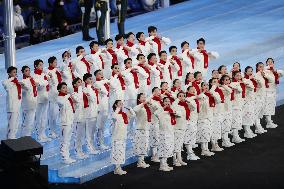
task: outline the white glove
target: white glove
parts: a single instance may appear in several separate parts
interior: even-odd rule
[[[97,17],[100,18],[101,16],[101,11],[99,9],[97,12]]]
[[[120,12],[121,9],[121,4],[118,4],[117,7]]]
[[[85,7],[81,7],[81,10],[84,15],[85,12]]]

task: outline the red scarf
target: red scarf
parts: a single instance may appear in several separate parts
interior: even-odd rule
[[[181,88],[173,87],[172,86],[171,91],[175,92],[176,90],[181,91]]]
[[[72,69],[72,65],[71,61],[68,65],[68,66],[70,69],[70,71],[72,75],[72,80],[76,79],[75,78],[75,76]]]
[[[231,86],[227,86],[232,89],[231,98],[230,99],[231,101],[235,100],[234,90]]]
[[[277,71],[274,70],[274,68],[270,67],[269,70],[272,71],[275,78],[275,84],[279,84],[279,76],[277,72]]]
[[[117,63],[118,59],[117,61],[117,56],[114,50],[110,49],[107,49],[107,51],[111,54],[112,58],[112,65],[116,63]]]
[[[13,82],[16,86],[17,88],[18,98],[20,101],[22,94],[22,89],[20,84],[19,83],[18,79],[16,77],[10,82]]]
[[[177,73],[178,76],[182,76],[182,63],[180,59],[176,56],[172,56],[172,57],[177,63],[179,67],[179,69]]]
[[[208,92],[203,93],[209,98],[209,103],[210,107],[215,107],[215,100],[213,96]]]
[[[159,38],[158,37],[154,37],[153,41],[158,45],[158,54],[161,50],[161,43]]]
[[[136,89],[139,88],[139,81],[137,72],[136,72],[132,70],[130,72],[132,73],[134,80],[135,87]]]
[[[34,79],[31,77],[29,77],[32,87],[33,87],[33,92],[35,98],[37,95],[37,89]],[[23,75],[23,79],[27,79],[28,77],[24,76]]]
[[[140,63],[137,65],[144,69],[147,74],[148,72],[149,77],[148,75],[147,81],[147,85],[150,85],[151,83],[150,75],[150,71],[144,64]]]
[[[73,88],[74,92],[78,93],[78,87],[73,86]]]
[[[190,58],[192,66],[192,68],[193,70],[195,66],[194,63],[194,58],[189,52],[188,50],[187,55],[189,58]],[[184,52],[184,50],[181,51]]]
[[[166,111],[170,113],[171,120],[171,124],[174,125],[176,124],[176,118],[174,114],[174,111],[168,106],[166,107],[164,107],[164,111]]]
[[[240,83],[240,85],[242,89],[242,98],[245,98],[246,94],[246,85],[244,83]],[[233,79],[233,82],[239,82],[235,80],[237,79]]]
[[[99,103],[99,93],[98,89],[93,86],[92,87],[92,88],[96,95],[97,103],[98,105]]]
[[[171,104],[176,100],[172,97],[171,93],[167,92],[166,94],[166,91],[161,90],[161,94],[163,94],[167,96],[168,97],[169,97]]]
[[[200,53],[202,53],[204,57],[204,68],[208,68],[208,55],[206,50],[201,50]]]
[[[134,45],[134,43],[127,40],[126,45],[129,47],[133,47]]]
[[[224,103],[225,97],[223,91],[218,87],[216,87],[215,92],[217,92],[219,95],[221,99],[221,103]]]
[[[83,94],[83,98],[84,108],[90,107],[89,106],[88,97],[84,92]]]
[[[121,74],[117,75],[117,76],[120,82],[122,90],[125,90],[125,82]],[[112,76],[115,76],[115,74],[116,73],[112,72]]]
[[[124,122],[124,124],[128,124],[128,118],[126,113],[121,110],[120,110],[118,114],[121,114],[123,118]]]
[[[71,97],[68,97],[68,100],[72,108],[73,113],[75,113],[75,111],[73,101]],[[59,92],[58,96],[66,96],[67,94],[60,92]]]
[[[102,69],[104,69],[104,62],[102,57],[101,56],[100,54],[99,57],[102,63]],[[97,51],[91,50],[91,54],[95,54],[96,52]]]
[[[158,69],[158,66],[156,66],[156,68],[160,73],[160,79],[163,79],[163,75],[162,71]],[[152,66],[155,66],[153,65],[155,64],[150,61],[147,63]]]
[[[153,96],[152,99],[160,103],[161,106],[163,106],[162,100],[160,96]]]
[[[35,69],[34,72],[35,74],[40,75],[42,74],[43,70]],[[46,90],[48,93],[49,89],[49,83],[46,87]],[[47,77],[45,74],[44,79],[45,80],[47,81]]]
[[[187,103],[184,101],[179,101],[178,105],[183,106],[186,112],[186,120],[189,120],[190,118],[190,110]]]
[[[128,55],[128,51],[124,46],[123,48],[124,53],[127,57]],[[117,44],[116,48],[119,49],[121,46],[122,45]]]
[[[201,112],[200,111],[200,103],[198,99],[194,99],[197,106],[197,113]],[[195,95],[187,92],[186,95],[186,97],[190,97],[195,96]]]
[[[105,87],[108,93],[107,95],[109,98],[109,93],[110,89],[109,85],[106,83],[104,83],[104,87]],[[96,81],[101,81],[101,79],[97,78],[96,77]]]
[[[171,81],[172,79],[172,73],[171,66],[169,64],[168,68],[170,76]],[[164,65],[166,64],[166,61],[160,59],[160,63]],[[162,76],[161,80],[163,78]]]
[[[87,69],[87,73],[90,73],[91,67],[89,63],[85,58],[84,56],[81,60],[86,66]]]
[[[146,42],[144,41],[139,40],[139,44],[143,46],[145,46]]]
[[[250,79],[251,80],[254,86],[254,92],[256,92],[257,88],[257,81],[253,78]],[[245,72],[244,78],[245,77],[247,79],[249,79],[249,77]]]
[[[144,104],[144,107],[146,111],[147,115],[147,121],[150,122],[151,122],[151,118],[152,114],[150,109],[148,105],[146,104]],[[141,104],[140,102],[139,104]]]
[[[57,77],[58,83],[59,85],[62,81],[62,77],[61,74],[57,69],[56,72],[55,72]],[[55,69],[55,67],[49,66],[48,69],[51,70]]]
[[[199,86],[200,82],[196,80],[192,82],[192,85],[195,89],[197,93],[198,96],[201,92],[201,90]]]

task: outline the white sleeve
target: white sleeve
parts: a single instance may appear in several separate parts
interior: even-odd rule
[[[171,42],[172,41],[168,38],[164,37],[162,37],[162,42],[166,44],[167,45],[169,45]]]

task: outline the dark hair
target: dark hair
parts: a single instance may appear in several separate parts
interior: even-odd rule
[[[197,41],[197,45],[199,42],[203,42],[205,45],[205,39],[203,38],[199,38]]]
[[[99,69],[94,71],[94,76],[96,76],[98,72],[103,71]]]
[[[223,75],[223,77],[222,75],[219,82],[221,86],[222,84],[223,86],[225,78],[229,78],[229,79],[231,78],[227,75]]]
[[[262,65],[260,64],[264,65],[264,63],[262,62],[258,62],[256,65],[256,73],[258,70],[259,65]]]
[[[128,38],[132,35],[134,35],[135,36],[133,32],[130,32],[126,34],[125,37]]]
[[[137,106],[139,104],[139,100],[144,93],[139,93],[137,96]]]
[[[194,86],[191,85],[187,87],[187,91],[189,91],[191,87],[192,88]]]
[[[207,83],[205,82],[201,82],[201,86],[200,84],[201,87]]]
[[[111,65],[111,69],[115,68],[114,67],[114,66],[118,66],[118,64],[116,63]]]
[[[218,80],[217,78],[211,78],[209,81],[209,89],[211,89],[213,85],[212,84],[213,80],[217,79]]]
[[[152,32],[158,29],[154,26],[149,26],[148,29],[148,33]]]
[[[173,84],[174,86],[178,80],[179,82],[179,79],[174,79]]]
[[[100,44],[96,41],[91,41],[93,42],[90,42],[89,46],[91,50],[92,48],[95,44],[99,45]]]
[[[196,80],[197,75],[202,73],[198,71],[194,73],[194,77]]]
[[[84,83],[88,78],[92,78],[92,74],[88,73],[87,73],[85,74],[84,74],[83,79]]]
[[[116,42],[117,41],[124,37],[122,34],[117,34],[115,37]]]
[[[153,87],[152,90],[152,94],[156,89],[160,89],[157,87]]]
[[[29,66],[25,65],[26,66],[23,66],[21,70],[22,72],[23,74],[24,72],[24,70],[28,68],[30,69]]]
[[[76,49],[76,54],[78,54],[81,49],[85,49],[84,48],[83,46],[77,46]]]
[[[218,71],[219,72],[218,70],[213,69],[212,71],[212,75],[214,71]]]
[[[167,97],[164,97],[162,101],[163,101],[163,104],[165,100],[168,99],[170,100],[170,98],[166,96]]]
[[[149,60],[154,56],[156,56],[156,54],[154,53],[149,53],[149,55],[147,57],[148,61]]]
[[[188,78],[191,73],[192,72],[188,72],[186,75],[185,80],[185,84]]]
[[[274,59],[270,57],[271,58],[267,58],[266,63],[267,66],[267,62],[270,60],[272,60],[272,61],[274,65]]]
[[[139,40],[139,38],[140,38],[142,34],[145,34],[142,32],[137,32],[136,37],[137,40]]]
[[[11,67],[8,67],[7,72],[8,74],[12,72],[14,70],[18,71],[17,70],[17,68],[13,66],[9,66]]]
[[[175,46],[171,46],[169,47],[169,51],[170,53],[172,49],[177,49],[177,47]]]
[[[61,88],[65,85],[66,86],[68,85],[64,82],[62,82],[57,85],[57,89],[58,91],[62,89]]]
[[[220,67],[219,65],[218,72],[220,73],[223,67],[227,67],[225,65],[221,65]]]
[[[165,50],[163,50],[158,53],[159,55],[159,57],[164,53],[168,54],[167,53]]]
[[[107,43],[111,41],[112,43],[113,41],[110,37],[109,39],[105,40],[105,45],[107,45]]]
[[[139,60],[140,57],[142,56],[146,57],[144,55],[140,53],[141,54],[138,54],[136,59]]]
[[[131,58],[127,58],[124,60],[124,64],[128,63],[126,62],[130,60],[132,61],[132,59]]]
[[[48,62],[49,64],[53,63],[56,59],[56,58],[57,57],[53,56],[48,58]]]
[[[82,80],[78,77],[76,77],[72,82],[73,87],[79,80]]]
[[[40,62],[44,62],[40,59],[36,59],[34,62],[34,68],[36,68],[38,66]]]
[[[114,104],[112,106],[113,111],[117,110],[116,109],[116,106],[118,103],[119,102],[122,100],[115,100]]]
[[[160,87],[164,86],[162,85],[166,83],[169,84],[166,82],[161,82]]]
[[[239,71],[233,71],[232,74],[232,78],[234,78],[238,72],[239,73],[241,72]]]
[[[64,51],[62,54],[62,58],[64,58],[64,56],[67,52],[68,54],[68,51]]]
[[[181,48],[183,48],[185,44],[189,44],[188,45],[190,44],[186,41],[183,41],[181,44]]]
[[[179,91],[177,94],[177,98],[179,95],[180,94],[182,94],[180,93],[185,94],[183,91]]]
[[[252,70],[254,69],[250,66],[247,66],[245,69],[245,73],[247,73],[248,69],[252,69]]]

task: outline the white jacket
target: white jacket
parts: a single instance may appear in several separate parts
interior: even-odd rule
[[[98,109],[97,98],[96,94],[91,85],[87,85],[87,87],[84,87],[83,92],[87,95],[88,99],[88,107],[84,108],[84,112],[85,118],[90,119],[96,118],[98,114]]]
[[[104,76],[105,78],[110,79],[111,75],[112,70],[111,72],[112,59],[113,59],[111,54],[107,51],[107,53],[102,53],[101,55],[103,59],[104,63],[104,71],[103,69]]]
[[[242,91],[242,87],[241,87],[239,82],[233,82],[229,85],[233,88],[234,92],[234,98],[236,98],[232,101],[232,105],[233,109],[242,109],[243,104]]]
[[[231,112],[232,110],[232,104],[231,95],[233,91],[234,90],[230,88],[230,87],[226,85],[223,85],[219,87],[222,89],[222,90],[224,94],[225,99],[224,104],[224,108],[225,112]]]
[[[72,89],[73,88],[72,85],[73,78],[72,77],[72,72],[71,67],[72,65],[71,60],[64,60],[62,64],[61,69],[60,68],[62,75],[62,81],[67,83],[68,87],[68,89]]]
[[[33,90],[33,86],[30,80],[30,78],[25,78],[27,79],[23,79],[22,82],[25,85],[23,86],[22,87],[22,109],[25,110],[35,110],[37,105],[37,95],[35,98]],[[36,87],[37,89],[37,86]]]
[[[10,77],[12,78],[7,79],[2,82],[2,84],[7,93],[6,98],[6,108],[7,112],[19,112],[20,110],[21,103],[21,99],[18,98],[18,93],[17,86],[12,82],[10,81],[14,80],[14,77]]]
[[[138,66],[134,66],[135,69],[136,67],[139,71],[138,70],[139,84],[139,91],[144,92],[146,95],[148,90],[147,80],[149,76],[150,78],[150,74],[143,69],[145,68],[141,68],[143,67],[136,65]]]
[[[117,55],[118,64],[120,68],[121,71],[125,70],[124,60],[128,58],[128,57],[125,53],[122,46],[118,47],[120,48],[115,48],[115,50],[114,50]]]
[[[83,93],[83,89],[80,85],[80,87],[78,87],[78,91],[77,92],[73,92],[72,95],[74,99],[74,105],[75,111],[74,122],[83,122],[85,121],[84,110]]]
[[[275,77],[272,71],[268,70],[266,70],[267,77],[272,78],[274,79],[270,80],[269,79],[268,85],[269,83],[269,88],[267,88],[267,91],[276,91],[277,85],[275,82]],[[277,70],[277,72],[280,76],[281,78],[284,74],[283,70]]]
[[[84,74],[88,73],[88,70],[86,64],[80,60],[84,57],[81,55],[77,57],[73,60],[72,61],[73,72],[75,77],[78,77],[83,80],[83,78]],[[90,66],[91,68],[91,65]]]
[[[163,77],[162,81],[166,82],[170,85],[172,84],[173,80],[174,72],[178,70],[179,69],[179,65],[178,67],[177,63],[173,64],[170,63],[170,59],[168,57],[168,59],[165,64],[164,66],[162,63],[158,63],[158,64],[162,69],[162,73]],[[170,76],[172,75],[172,80]]]
[[[59,83],[58,78],[56,72],[56,71],[60,71],[56,69],[58,68],[54,68],[53,70],[49,70],[48,68],[47,73],[47,75],[52,74],[52,76],[49,80],[49,84],[50,88],[49,93],[49,100],[51,101],[55,101],[57,99],[58,93],[57,87]]]
[[[179,116],[180,117],[176,117],[176,126],[175,124],[174,129],[178,130],[182,130],[186,128],[187,122],[190,121],[186,119],[186,111],[184,107],[178,104],[180,101],[181,100],[177,99],[173,102],[172,107],[172,109],[177,112],[177,113]],[[189,109],[189,106],[188,107]]]
[[[151,41],[152,45],[151,46],[151,52],[156,54],[158,57],[159,52],[158,49],[158,45],[157,43],[153,41],[154,37],[155,36],[151,36],[149,37],[148,37],[144,40],[149,41]],[[161,41],[160,39],[161,45],[161,50],[163,50],[164,46],[163,48],[164,44],[166,45],[168,45],[172,42],[171,41],[169,38],[163,37],[162,37]]]
[[[119,140],[126,140],[127,138],[127,124],[124,123],[124,120],[121,114],[119,114],[119,110],[115,110],[117,111],[113,112],[112,116],[114,123],[114,125],[112,133],[112,141]],[[130,107],[130,111],[126,113],[128,118],[128,121],[131,117],[135,116],[135,112]]]
[[[151,85],[150,89],[154,88],[155,87],[160,87],[161,80],[160,77],[160,72],[157,68],[157,66],[155,63],[152,67],[150,64],[151,71],[151,75],[150,77],[151,81]]]
[[[50,77],[44,73],[41,73],[41,75],[37,74],[34,74],[33,77],[36,83],[37,82],[38,84],[37,89],[38,93],[37,100],[38,103],[47,103],[48,101],[49,93],[48,89],[50,88],[49,85],[49,83],[47,79]]]
[[[244,77],[243,81],[246,85],[246,96],[244,100],[248,101],[251,100],[249,101],[254,101],[255,99],[254,85],[253,84],[251,80],[249,79],[245,79]]]
[[[150,126],[153,118],[153,112],[155,111],[153,107],[154,106],[150,106],[148,105],[149,109],[150,107],[151,115],[151,122],[148,122],[147,112],[145,108],[144,109],[144,104],[140,104],[136,106],[133,109],[134,113],[135,111],[136,117],[136,129],[141,130],[150,130]]]
[[[261,73],[262,72],[257,72],[255,75],[255,80],[257,81],[257,85],[256,96],[264,96],[267,89],[266,86],[265,82],[265,78],[269,80],[267,81],[273,82],[273,79],[275,78],[270,77],[270,74],[265,73],[268,71],[264,71],[265,76],[263,77]]]
[[[198,101],[198,97],[197,96],[193,96],[191,97],[186,97],[186,101],[188,101],[189,102],[190,112],[191,110],[190,115],[190,121],[193,122],[197,122],[198,118],[198,109],[197,105],[198,106],[196,101],[194,100],[197,99]]]
[[[102,58],[103,60],[102,55],[103,53],[100,52],[103,50],[99,49],[98,51],[93,54],[89,54],[85,56],[86,60],[94,63],[92,64],[91,69],[91,73],[94,73],[94,71],[99,70],[104,70],[103,68],[103,64],[104,62],[100,59]]]
[[[146,57],[150,54],[151,50],[151,46],[149,42],[148,41],[144,44],[146,45],[143,45],[140,43],[137,44],[137,48],[140,48],[142,52],[142,54]]]
[[[108,112],[109,93],[109,92],[106,87],[105,85],[109,85],[107,84],[108,80],[104,79],[106,80],[95,81],[95,87],[99,89],[100,89],[99,96],[99,101],[98,110],[101,112]]]
[[[57,101],[59,108],[59,113],[61,126],[66,125],[72,125],[74,120],[74,115],[72,107],[70,101],[67,99],[71,96],[68,94],[64,96],[57,96]]]
[[[217,107],[210,107],[209,101],[209,97],[208,97],[203,93],[202,92],[199,96],[200,98],[199,103],[200,101],[200,112],[198,118],[198,119],[202,120],[203,119],[212,119],[213,117],[214,109]],[[218,103],[220,103],[220,99],[219,95],[214,92],[212,92],[212,97],[213,95],[215,102],[215,106]]]
[[[158,118],[159,122],[159,131],[169,133],[174,133],[174,127],[178,125],[172,125],[171,122],[171,117],[169,113],[169,112],[163,110],[165,109],[160,109],[158,110],[153,114]]]
[[[185,77],[188,72],[193,73],[194,73],[194,69],[195,71],[194,67],[193,69],[194,61],[193,64],[189,56],[189,51],[191,55],[192,53],[192,52],[188,50],[190,49],[186,49],[186,50],[182,52],[181,56],[183,61],[182,60],[183,66],[183,77],[185,80]]]
[[[111,76],[110,81],[110,100],[111,102],[117,100],[121,100],[123,101],[124,100],[124,96],[126,87],[126,85],[124,90],[123,90],[120,80],[118,78],[117,74],[113,76]]]

